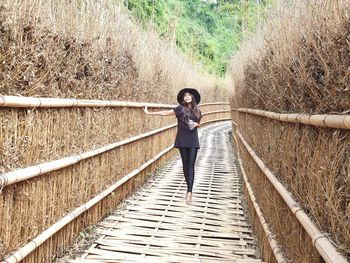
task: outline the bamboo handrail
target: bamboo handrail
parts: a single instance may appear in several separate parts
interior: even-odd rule
[[[284,257],[282,251],[278,245],[277,242],[274,238],[272,232],[271,232],[267,223],[256,200],[256,198],[253,191],[247,176],[243,167],[239,152],[238,150],[237,152],[237,158],[240,169],[250,198],[252,203],[253,203],[254,208],[262,226],[270,246],[273,253],[278,263],[285,263],[287,262]],[[238,142],[236,137],[233,133],[233,136],[236,142],[236,145],[238,145]],[[236,126],[237,126],[235,122],[233,120],[232,123]]]
[[[118,180],[110,186],[105,190],[83,205],[75,209],[71,212],[66,215],[58,221],[36,237],[31,241],[4,259],[1,263],[18,263],[31,253],[38,247],[46,241],[61,229],[72,221],[84,212],[89,209],[115,190],[124,183],[126,182],[146,168],[172,149],[174,145],[170,146],[145,163],[127,175]],[[228,120],[232,120],[229,118],[223,118],[203,122],[202,125],[208,123],[219,121]]]
[[[156,161],[163,155],[170,151],[173,147],[173,145],[170,146],[145,163],[137,169],[128,174],[117,181],[95,197],[66,215],[58,221],[36,237],[31,241],[9,256],[2,261],[4,263],[15,263],[19,262],[32,252],[61,229],[80,215],[96,204],[119,187],[121,185],[135,176],[150,165]]]
[[[148,132],[117,142],[86,152],[52,161],[47,162],[40,164],[17,170],[5,173],[0,175],[0,192],[6,186],[13,184],[35,177],[73,165],[81,161],[95,156],[116,148],[133,142],[153,135],[175,127],[178,125],[176,124],[172,124],[149,132]],[[203,124],[218,120],[213,120],[212,121],[208,121],[201,123]],[[213,114],[217,112],[209,112],[206,114]],[[227,118],[217,119],[220,120],[228,120]]]
[[[201,125],[202,125],[213,122],[222,121],[227,121],[232,119],[230,118],[218,118],[220,119],[209,120],[201,123]]]
[[[234,111],[242,112],[257,115],[284,122],[297,123],[310,125],[323,127],[345,129],[350,129],[350,115],[323,114],[301,114],[297,113],[285,114],[267,111],[255,109],[245,108],[240,108],[238,109],[231,109]]]
[[[268,169],[260,158],[256,154],[250,146],[245,140],[242,134],[237,130],[236,131],[239,137],[246,149],[259,167],[266,176],[296,217],[307,233],[312,240],[312,242],[315,247],[324,260],[328,263],[346,263],[348,262],[343,255],[340,254],[325,235],[320,232],[300,206],[293,198],[287,190],[278,180],[272,172]]]
[[[30,97],[8,96],[0,95],[0,107],[25,108],[31,107],[40,108],[51,108],[74,107],[130,107],[139,108],[147,106],[153,108],[173,108],[178,105],[162,104],[153,103],[137,102],[122,101],[106,100],[84,100],[69,98],[48,98]],[[229,105],[229,102],[213,102],[211,103],[203,103],[198,106],[217,105]]]
[[[198,106],[202,106],[215,105],[230,105],[230,103],[228,102],[209,102],[207,103],[203,103],[198,105]]]
[[[204,116],[210,114],[220,113],[231,112],[231,110],[218,110],[216,111],[206,112],[201,115]]]

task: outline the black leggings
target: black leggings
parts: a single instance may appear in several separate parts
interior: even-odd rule
[[[194,167],[197,155],[198,148],[192,148],[183,147],[179,148],[179,149],[182,160],[184,174],[187,185],[187,190],[188,192],[192,192],[193,185],[194,179]]]

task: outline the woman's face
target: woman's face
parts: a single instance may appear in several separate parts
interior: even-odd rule
[[[184,95],[184,99],[185,103],[191,103],[192,101],[192,97],[190,93],[186,92]]]

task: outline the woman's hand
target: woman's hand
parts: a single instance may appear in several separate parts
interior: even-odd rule
[[[201,125],[199,123],[195,122],[193,124],[194,128],[199,127]]]
[[[149,112],[148,110],[148,106],[145,106],[143,109],[145,113],[146,114],[151,115],[162,116],[175,115],[175,112],[172,110],[161,111],[153,112],[155,111]]]

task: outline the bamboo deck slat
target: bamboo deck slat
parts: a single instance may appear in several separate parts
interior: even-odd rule
[[[249,225],[245,220],[241,203],[240,180],[227,137],[227,132],[231,126],[229,122],[217,124],[204,128],[200,136],[202,145],[197,158],[193,201],[192,205],[186,205],[184,198],[186,191],[186,184],[182,174],[182,164],[179,158],[158,177],[154,180],[150,186],[139,194],[136,200],[128,201],[126,207],[117,214],[109,216],[98,226],[97,231],[102,235],[81,257],[70,262],[193,262],[232,262],[251,263],[262,262],[256,258],[256,252],[253,247],[254,239]]]

